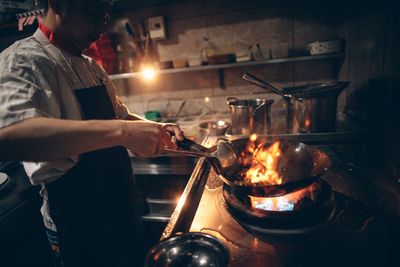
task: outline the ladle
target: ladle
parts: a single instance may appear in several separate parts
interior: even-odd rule
[[[286,94],[284,93],[280,90],[268,83],[246,72],[246,73],[243,74],[242,78],[247,81],[256,85],[270,92],[277,94],[286,98],[292,98],[296,100],[301,101],[301,98],[298,98],[297,96],[290,94]]]

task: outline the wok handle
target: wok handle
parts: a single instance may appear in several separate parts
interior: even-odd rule
[[[203,157],[207,157],[208,155],[207,153],[201,152],[197,152],[193,151],[185,150],[174,149],[164,148],[164,152],[169,153],[171,153],[181,155],[192,156]]]
[[[178,141],[177,145],[180,148],[190,151],[202,153],[209,153],[209,152],[208,148],[205,147],[185,137],[182,141]]]

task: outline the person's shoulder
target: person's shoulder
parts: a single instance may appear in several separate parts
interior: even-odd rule
[[[82,55],[83,59],[92,67],[96,67],[100,65],[91,57],[87,55],[83,54]]]
[[[39,41],[35,36],[32,36],[19,40],[4,50],[0,55],[0,66],[16,67],[20,65],[20,64],[27,65],[27,64],[33,67],[35,66],[47,64],[48,65],[54,65],[54,61],[51,56],[47,51],[44,44]]]
[[[88,64],[92,70],[93,70],[97,73],[101,74],[101,76],[103,76],[107,75],[106,71],[103,68],[103,67],[92,58],[86,55],[82,55],[83,59],[88,62]]]

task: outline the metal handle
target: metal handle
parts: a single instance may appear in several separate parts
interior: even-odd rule
[[[177,146],[180,148],[190,151],[202,153],[209,153],[209,149],[187,138],[185,138],[181,141],[178,141]]]
[[[175,113],[175,118],[179,118],[180,115],[187,101],[188,100],[183,100],[176,114]]]
[[[126,23],[125,26],[126,29],[128,33],[132,38],[132,40],[134,44],[139,51],[139,54],[142,56],[144,56],[144,50],[136,36],[135,33],[129,24],[130,23]]]
[[[253,112],[253,116],[257,116],[256,115],[259,109],[265,106],[266,104],[264,101],[263,103],[256,107]]]
[[[210,155],[206,152],[200,152],[185,150],[174,149],[164,148],[164,151],[170,153],[186,155],[190,156],[207,157]]]
[[[272,92],[284,97],[291,98],[296,98],[294,99],[299,100],[294,96],[289,94],[285,94],[280,90],[276,88],[270,84],[250,74],[246,72],[246,73],[243,74],[242,78],[247,81],[256,85],[268,91],[268,92]]]
[[[232,105],[234,100],[236,103],[239,99],[235,97],[228,97],[227,99],[227,103],[228,105]]]

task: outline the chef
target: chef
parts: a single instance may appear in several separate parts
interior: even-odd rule
[[[115,88],[103,69],[92,60],[82,55],[82,51],[87,48],[104,32],[112,6],[112,0],[47,0],[46,14],[38,29],[32,36],[16,42],[0,54],[0,161],[15,159],[24,161],[23,165],[33,184],[40,184],[43,203],[41,210],[49,239],[58,266],[135,266],[140,264],[135,256],[141,252],[140,222],[135,199],[135,185],[127,149],[138,156],[149,157],[162,153],[164,148],[176,148],[176,141],[184,138],[181,130],[175,125],[150,122],[130,113],[117,96]]]

